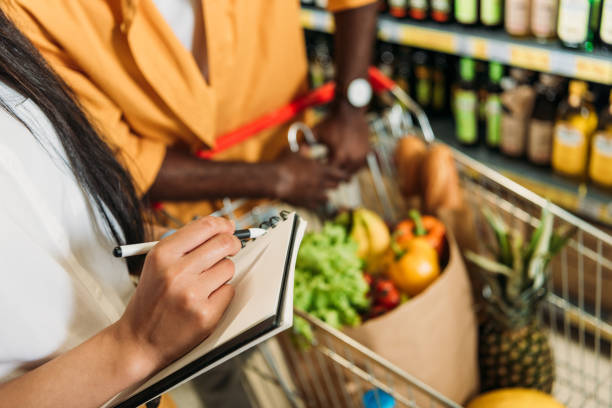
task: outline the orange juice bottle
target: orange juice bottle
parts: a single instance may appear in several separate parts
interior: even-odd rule
[[[610,92],[610,105],[601,113],[598,130],[595,134],[591,146],[591,158],[589,168],[589,176],[594,182],[608,188],[612,188],[612,89]]]
[[[588,90],[586,82],[573,80],[569,83],[569,97],[559,107],[553,140],[552,166],[555,171],[568,176],[578,178],[585,178],[587,169],[588,153],[591,137],[597,126],[597,116],[592,106],[586,99]]]

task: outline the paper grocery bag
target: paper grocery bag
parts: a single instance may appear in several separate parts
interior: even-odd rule
[[[465,266],[454,238],[449,233],[449,261],[441,276],[423,292],[395,309],[358,327],[344,329],[345,333],[395,365],[461,405],[476,394],[479,388],[479,379],[477,355],[477,325],[471,288]],[[428,406],[429,400],[416,402]]]

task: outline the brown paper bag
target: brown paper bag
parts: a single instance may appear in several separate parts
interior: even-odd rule
[[[477,323],[474,311],[472,293],[465,266],[454,238],[449,233],[449,262],[440,277],[422,293],[390,312],[371,320],[356,328],[345,329],[344,332],[392,363],[458,403],[463,404],[478,391],[479,383],[477,352]],[[421,404],[428,402],[416,401]]]

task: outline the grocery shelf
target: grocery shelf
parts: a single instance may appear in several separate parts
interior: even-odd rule
[[[565,49],[556,42],[543,44],[531,39],[515,39],[501,30],[488,30],[484,28],[466,28],[456,24],[443,25],[433,22],[418,22],[407,20],[399,21],[389,16],[381,15],[378,21],[378,37],[384,41],[435,51],[487,60],[494,60],[504,64],[542,72],[548,72],[568,77],[572,77],[605,84],[612,85],[612,53],[600,50],[589,53]],[[332,15],[327,11],[303,7],[301,11],[301,23],[304,28],[316,31],[332,32],[334,28]]]
[[[564,178],[554,173],[551,169],[534,165],[523,159],[513,159],[491,150],[482,145],[467,147],[459,144],[454,135],[454,126],[453,121],[446,118],[431,120],[435,135],[440,140],[501,173],[538,194],[584,218],[612,227],[612,193],[606,191],[588,183],[582,183]]]

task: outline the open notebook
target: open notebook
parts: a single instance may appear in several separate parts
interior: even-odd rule
[[[307,223],[294,213],[290,213],[265,235],[250,242],[233,258],[236,266],[236,272],[232,282],[235,288],[235,296],[212,335],[190,352],[161,371],[134,389],[124,391],[105,404],[104,407],[136,407],[177,386],[207,371],[286,329],[290,328],[292,323],[294,271],[297,254]]]

